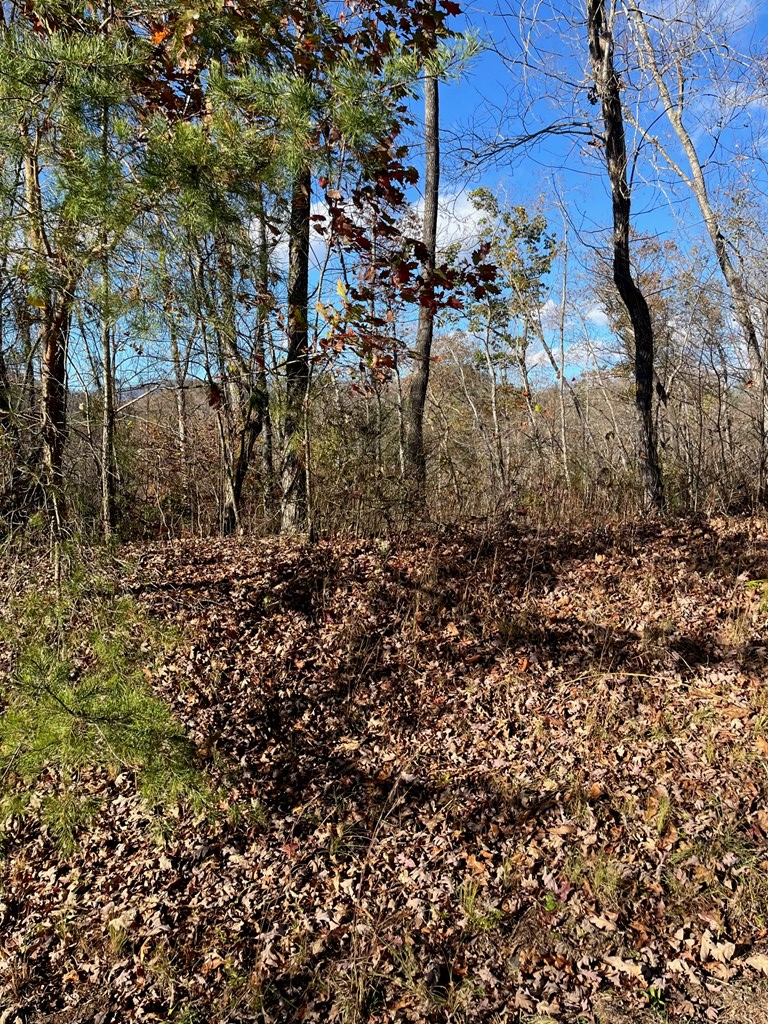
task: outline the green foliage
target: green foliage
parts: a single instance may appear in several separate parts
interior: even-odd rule
[[[388,81],[394,85],[403,88],[410,86],[412,92],[414,84],[424,69],[445,81],[460,81],[476,58],[486,49],[486,45],[475,31],[463,33],[451,33],[450,39],[441,39],[430,53],[425,55],[413,49],[396,48],[393,54],[386,63],[385,70]]]
[[[768,579],[755,579],[745,582],[745,589],[749,591],[754,591],[758,593],[760,597],[760,608],[762,612],[768,610]]]
[[[55,795],[45,794],[40,805],[41,818],[65,847],[71,845],[78,828],[94,815],[98,805],[81,793],[80,779],[90,768],[106,769],[110,774],[129,773],[149,805],[166,806],[188,799],[197,808],[205,801],[205,787],[195,765],[191,746],[167,706],[152,693],[145,677],[156,658],[167,655],[178,641],[173,632],[150,623],[132,600],[118,595],[110,578],[77,568],[59,595],[34,590],[14,600],[0,626],[1,636],[12,652],[13,666],[0,721],[0,774],[8,801],[19,781],[31,788],[43,778],[58,780]]]
[[[479,240],[489,246],[489,259],[497,269],[498,292],[473,305],[470,312],[470,326],[473,331],[483,332],[487,340],[487,354],[498,366],[504,366],[525,347],[528,336],[542,333],[540,314],[546,278],[550,272],[557,252],[556,239],[549,233],[546,218],[541,213],[531,214],[524,206],[504,204],[490,189],[480,188],[469,193],[472,204],[479,215],[478,224]]]
[[[666,1002],[663,989],[654,986],[650,986],[644,991],[647,999],[649,1007],[653,1010],[661,1013],[666,1009]]]
[[[500,273],[504,288],[508,290],[507,303],[512,315],[523,314],[540,299],[544,287],[543,279],[550,271],[556,252],[556,240],[547,230],[547,221],[542,214],[531,215],[523,205],[503,205],[496,195],[486,188],[479,188],[470,193],[470,198],[476,210],[481,214],[478,224],[481,239],[491,244],[491,256]]]
[[[92,797],[87,797],[68,788],[59,793],[44,797],[40,807],[41,820],[56,841],[62,852],[68,853],[75,848],[78,835],[95,817],[100,807],[100,801]]]
[[[0,94],[5,104],[16,103],[26,115],[59,105],[66,111],[121,102],[126,96],[127,80],[142,63],[144,56],[139,49],[112,38],[91,34],[75,35],[57,31],[43,36],[17,26],[3,32],[0,38]]]
[[[232,153],[210,138],[209,130],[204,125],[180,123],[170,128],[161,117],[151,124],[147,157],[143,170],[143,188],[149,196],[163,195],[170,189],[177,194],[178,211],[182,224],[195,231],[217,231],[237,223],[236,209],[237,188],[234,182],[237,172]]]

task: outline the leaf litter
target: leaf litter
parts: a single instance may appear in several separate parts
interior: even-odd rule
[[[188,540],[133,548],[134,569],[121,586],[151,614],[180,628],[182,640],[166,659],[146,665],[147,680],[182,724],[210,783],[209,807],[157,810],[140,799],[131,771],[82,770],[79,783],[98,805],[71,852],[60,851],[43,819],[26,812],[7,815],[0,866],[0,1021],[400,1021],[653,1020],[765,1022],[768,1003],[768,614],[759,581],[768,576],[768,527],[761,519],[712,519],[680,524],[648,524],[547,532],[519,529],[495,540],[462,533],[387,541]],[[33,806],[58,785],[52,770],[32,797]]]

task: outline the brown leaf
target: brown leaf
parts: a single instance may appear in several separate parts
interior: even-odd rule
[[[641,967],[635,962],[625,960],[618,956],[606,956],[603,960],[617,970],[630,976],[642,979],[643,975]]]
[[[476,875],[484,875],[488,872],[486,866],[475,857],[475,855],[470,853],[466,860],[467,868]]]
[[[744,963],[757,970],[767,975],[768,975],[768,954],[760,953],[762,954],[755,954],[745,959]]]
[[[751,708],[741,705],[734,704],[726,706],[722,710],[722,714],[726,717],[732,720],[742,720],[749,717],[752,713]]]

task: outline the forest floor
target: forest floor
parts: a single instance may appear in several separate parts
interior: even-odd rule
[[[120,551],[119,587],[143,613],[172,625],[177,640],[145,658],[143,677],[182,724],[209,797],[151,805],[138,792],[131,763],[83,765],[69,778],[90,810],[75,821],[76,840],[63,847],[42,808],[64,783],[54,755],[24,801],[14,759],[7,758],[0,872],[0,1021],[117,1024],[124,1021],[221,1022],[614,1022],[678,1021],[768,1024],[768,608],[761,581],[768,578],[768,521],[725,518],[564,531],[511,530],[500,540],[460,534],[411,540],[292,544],[275,541],[195,540]],[[13,644],[2,662],[7,715],[13,707]]]

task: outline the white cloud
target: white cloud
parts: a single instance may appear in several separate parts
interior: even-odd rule
[[[526,365],[529,370],[533,370],[540,367],[550,368],[551,365],[547,356],[543,349],[538,351],[534,350],[529,350],[526,354]]]
[[[437,244],[438,250],[444,250],[451,246],[458,244],[462,253],[469,253],[475,246],[478,235],[478,223],[481,215],[474,207],[466,191],[454,193],[443,193],[438,198],[438,231]],[[421,199],[412,207],[420,219],[423,213],[423,200]]]
[[[586,321],[600,328],[607,328],[609,325],[609,319],[605,310],[598,306],[594,306],[586,312],[585,317]]]
[[[545,300],[540,309],[540,315],[543,326],[548,329],[555,329],[559,327],[561,315],[561,307],[560,302],[550,297]]]

